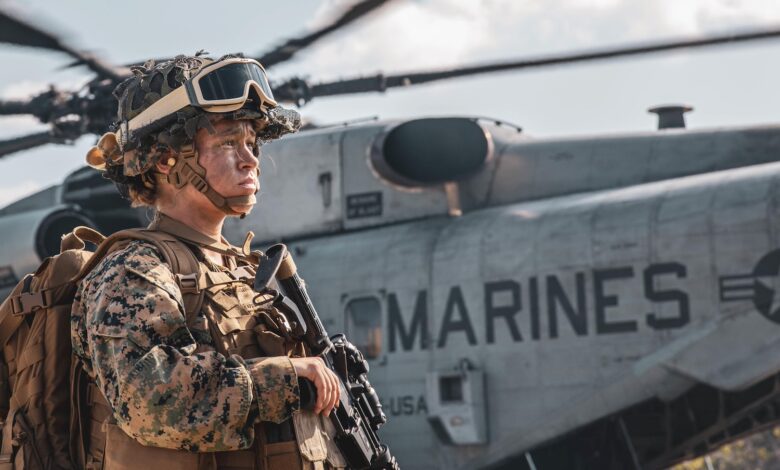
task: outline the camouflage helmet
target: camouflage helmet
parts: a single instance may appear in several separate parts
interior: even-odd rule
[[[106,134],[87,155],[87,163],[98,169],[106,170],[110,167],[123,166],[122,171],[108,171],[109,179],[121,179],[146,173],[169,148],[178,151],[185,145],[192,143],[198,130],[202,128],[212,129],[210,117],[251,120],[257,122],[258,140],[264,142],[276,139],[285,134],[297,131],[301,124],[300,115],[295,111],[276,106],[266,114],[255,108],[248,107],[222,114],[209,113],[200,108],[187,106],[177,112],[132,135],[129,141],[122,143],[117,142],[112,133]],[[118,101],[117,120],[111,130],[117,130],[123,124],[137,116],[157,101],[181,86],[203,68],[216,61],[200,52],[193,56],[180,56],[158,63],[151,61],[131,69],[133,74],[115,88],[114,95]],[[222,56],[218,61],[232,57],[242,57],[239,55]],[[258,125],[267,123],[264,128]]]

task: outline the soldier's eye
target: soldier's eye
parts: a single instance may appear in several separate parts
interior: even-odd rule
[[[257,140],[250,140],[252,141],[247,141],[246,144],[247,148],[249,148],[255,156],[259,156],[260,150],[260,146]]]
[[[229,140],[224,140],[221,145],[224,147],[227,147],[232,148],[236,146],[237,145],[235,140],[233,139],[227,139]]]

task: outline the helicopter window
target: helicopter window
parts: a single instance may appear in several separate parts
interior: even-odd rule
[[[346,307],[347,327],[347,333],[350,340],[364,355],[368,359],[375,359],[381,354],[381,306],[379,300],[374,297],[363,297],[350,300]]]
[[[463,402],[463,389],[462,378],[459,376],[440,377],[440,399],[442,403],[454,403]]]

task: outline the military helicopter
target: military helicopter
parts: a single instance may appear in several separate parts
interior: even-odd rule
[[[515,126],[490,119],[453,117],[371,122],[347,127],[315,128],[267,146],[276,163],[262,174],[264,209],[225,225],[227,237],[239,242],[248,228],[255,231],[258,248],[280,240],[287,242],[329,331],[344,331],[371,361],[371,377],[391,418],[381,432],[404,468],[516,469],[662,468],[780,422],[780,311],[774,300],[780,286],[780,193],[780,126],[703,130],[684,129],[685,106],[658,107],[659,131],[583,138],[530,138]],[[145,213],[129,207],[99,175],[85,168],[70,175],[61,183],[0,210],[0,226],[6,242],[0,252],[0,284],[7,287],[57,249],[60,235],[76,225],[90,225],[105,232],[145,223]],[[0,102],[1,113],[29,112],[54,125],[52,132],[0,143],[1,154],[85,132],[102,132],[110,117],[104,92],[122,71],[81,54],[29,23],[1,13],[0,41],[40,45],[68,52],[99,75],[84,94],[42,96],[23,102]],[[779,36],[778,30],[663,43],[425,74],[366,78],[314,86],[300,79],[280,85],[275,95],[299,102],[331,92],[347,93],[490,71],[597,59]],[[360,2],[355,8],[378,6],[377,2]]]

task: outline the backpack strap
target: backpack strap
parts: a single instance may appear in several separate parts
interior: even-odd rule
[[[86,245],[86,241],[98,246],[107,238],[90,227],[82,226],[78,226],[70,233],[63,235],[60,247],[60,253],[70,249],[84,249]]]
[[[202,306],[206,284],[205,278],[200,268],[200,263],[190,247],[184,242],[173,235],[165,232],[146,229],[139,230],[143,240],[154,243],[162,253],[166,261],[170,266],[182,295],[186,315],[188,319],[193,315],[197,314]]]
[[[139,240],[148,242],[154,245],[161,253],[165,262],[169,265],[175,277],[183,298],[185,314],[188,320],[199,311],[202,305],[206,283],[205,277],[200,270],[200,264],[191,249],[182,241],[173,235],[164,232],[147,229],[128,229],[114,233],[99,244],[95,252],[76,277],[77,281],[83,279],[89,272],[93,270],[102,259],[106,257],[117,242],[131,240]]]
[[[13,427],[18,409],[11,410],[3,423],[2,432],[2,445],[0,448],[0,470],[13,470]]]
[[[16,332],[24,320],[24,315],[16,315],[11,311],[8,312],[0,321],[0,348],[4,347],[9,340]],[[28,293],[33,276],[32,274],[27,274],[21,283],[22,287],[20,292],[15,289],[15,291],[11,293],[17,296]],[[14,302],[10,295],[4,302]]]

